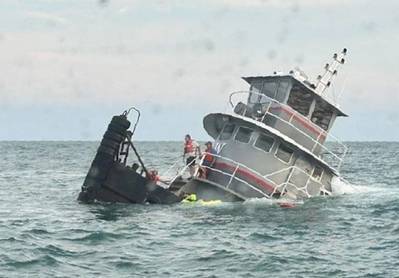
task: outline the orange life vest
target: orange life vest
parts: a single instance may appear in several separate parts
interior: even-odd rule
[[[210,149],[208,150],[206,150],[206,155],[205,153],[204,161],[211,162],[213,161],[213,155],[211,153],[212,150]]]
[[[186,155],[186,153],[190,153],[194,152],[194,148],[193,141],[192,139],[189,140],[185,142],[184,151]]]

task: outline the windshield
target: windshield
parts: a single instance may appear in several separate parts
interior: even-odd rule
[[[257,81],[259,82],[254,82],[251,84],[250,93],[249,97],[248,102],[254,104],[259,102],[260,93],[262,86],[263,85],[261,81]]]
[[[268,80],[261,82],[258,81],[251,84],[250,95],[248,101],[251,104],[259,103],[264,104],[270,102],[270,99],[274,99],[280,102],[284,102],[288,92],[290,85],[289,81],[285,80],[278,80],[272,79],[274,80]]]

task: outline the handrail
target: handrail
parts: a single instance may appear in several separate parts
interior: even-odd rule
[[[269,198],[271,197],[264,192],[255,187],[246,181],[240,178],[239,178],[233,174],[233,175],[216,168],[214,168],[207,166],[202,165],[202,167],[203,167],[212,171],[214,171],[222,174],[231,177],[228,184],[225,186],[221,186],[227,189],[229,189],[229,187],[233,179],[234,179],[246,184],[247,185],[267,198]]]
[[[195,165],[196,160],[194,158],[190,163],[186,164],[180,172],[178,172],[178,174],[170,181],[169,186],[170,186],[174,183],[177,178],[186,172],[189,167],[193,165]]]
[[[249,94],[251,93],[266,98],[269,104],[267,108],[262,117],[253,119],[263,122],[266,116],[269,115],[289,125],[309,139],[314,143],[312,148],[310,150],[312,153],[318,146],[325,152],[333,156],[338,162],[337,169],[339,170],[342,164],[344,158],[348,150],[348,147],[342,143],[339,139],[330,133],[324,130],[302,115],[287,105],[277,101],[265,95],[256,92],[242,91],[238,91],[230,94],[229,99],[229,103],[234,111],[235,106],[232,99],[233,95],[244,94]],[[295,115],[303,119],[307,120],[316,128],[320,131],[318,135],[316,140],[308,134],[303,131],[297,127],[291,122]],[[322,145],[319,141],[322,134],[327,138],[331,138],[333,142],[338,144],[343,150],[341,156],[330,150],[323,144]],[[271,112],[272,103],[288,109],[292,114],[288,121],[275,114]],[[246,108],[242,116],[246,114],[248,108]],[[319,158],[323,155],[323,152],[320,152]]]
[[[263,175],[255,170],[241,163],[229,158],[219,155],[206,152],[205,152],[201,155],[203,156],[208,155],[212,155],[213,157],[220,158],[233,163],[246,169],[256,174],[261,177],[262,177],[271,182],[276,183],[268,177],[273,176],[280,173],[294,169],[299,171],[313,179],[313,181],[318,183],[322,185],[321,183],[316,180],[308,173],[302,169],[297,166],[293,165],[276,171],[265,175]]]
[[[228,189],[233,180],[237,180],[249,186],[253,189],[259,192],[263,195],[268,198],[272,197],[279,189],[283,188],[280,192],[285,195],[284,191],[287,185],[292,185],[299,191],[303,192],[306,196],[310,197],[310,195],[307,191],[307,186],[310,180],[319,184],[320,186],[320,190],[328,192],[325,187],[322,183],[316,180],[308,173],[302,169],[296,166],[290,166],[286,168],[275,171],[275,172],[264,175],[249,167],[245,165],[230,158],[225,157],[220,155],[204,152],[200,157],[200,167],[208,169],[212,171],[218,172],[229,177],[230,177],[229,181],[224,187]],[[236,176],[238,170],[240,167],[246,169],[255,174],[266,181],[272,184],[274,188],[273,192],[269,195],[255,187],[248,182]],[[203,165],[203,160],[206,155],[211,155],[216,158],[230,162],[233,164],[234,169],[233,173],[229,173],[217,168],[212,167]],[[290,181],[294,171],[298,171],[303,173],[308,177],[306,182],[303,187],[299,187]],[[278,184],[269,177],[285,171],[291,171],[289,176],[285,182]],[[172,180],[170,183],[171,186],[175,180],[180,176],[183,175],[195,160],[193,160],[190,164],[186,165]],[[198,168],[194,175],[194,176],[198,176]]]
[[[176,166],[180,163],[181,163],[180,157],[181,158],[184,156],[180,155],[176,161],[164,172],[160,175],[163,176],[167,176],[168,173],[172,171],[172,169],[176,168]],[[177,170],[179,173],[179,168]]]
[[[265,175],[263,175],[249,167],[239,162],[233,160],[229,158],[214,154],[208,153],[204,154],[209,154],[217,158],[223,159],[230,162],[234,163],[236,165],[235,169],[232,174],[227,173],[222,171],[222,172],[231,177],[229,183],[225,186],[228,187],[231,183],[232,179],[236,179],[241,181],[243,180],[235,176],[238,168],[236,167],[242,167],[247,169],[272,184],[274,188],[274,190],[269,197],[274,195],[276,191],[282,187],[281,193],[283,193],[287,185],[291,185],[295,187],[298,191],[302,191],[306,196],[310,197],[310,195],[307,191],[307,186],[310,180],[320,185],[320,190],[329,192],[321,182],[316,180],[308,173],[302,169],[296,166],[290,166]],[[292,174],[293,176],[294,171],[298,171],[304,174],[308,177],[306,182],[303,187],[299,187],[291,182]],[[268,177],[272,176],[285,171],[290,171],[290,174],[286,181],[282,182],[283,183],[278,184]],[[201,166],[211,170],[216,170],[220,171],[222,170],[203,165]],[[244,183],[248,184],[247,182]]]

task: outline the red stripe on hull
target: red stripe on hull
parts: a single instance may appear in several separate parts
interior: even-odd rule
[[[270,108],[273,110],[281,110],[286,113],[289,117],[293,116],[293,118],[299,122],[303,127],[317,135],[317,136],[322,132],[321,136],[319,137],[324,139],[326,136],[323,130],[314,125],[310,120],[299,115],[295,112],[288,108],[288,107],[279,106],[277,107]]]

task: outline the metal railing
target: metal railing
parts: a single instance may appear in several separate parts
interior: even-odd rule
[[[311,141],[313,144],[311,148],[301,145],[312,152],[319,148],[321,150],[318,156],[322,160],[324,155],[331,156],[333,159],[332,163],[336,163],[336,167],[332,166],[335,170],[339,170],[342,164],[344,158],[348,150],[348,147],[342,143],[339,139],[330,133],[325,131],[307,118],[289,106],[260,93],[245,91],[238,91],[230,94],[229,99],[229,103],[234,113],[242,116],[246,116],[248,112],[248,104],[242,113],[238,113],[233,110],[237,106],[233,102],[231,97],[238,95],[245,95],[255,94],[267,100],[261,103],[267,105],[267,109],[262,109],[260,117],[252,117],[250,118],[266,124],[263,122],[268,115],[288,125]],[[316,135],[316,139],[311,136],[293,124],[293,120],[295,117],[300,118],[311,124],[314,129],[319,131]],[[289,111],[291,115],[288,121],[274,112],[272,110],[278,107],[282,107]],[[336,151],[331,150],[323,144],[325,140],[336,145],[339,149]],[[326,139],[320,142],[323,137]]]
[[[179,156],[178,156],[175,162],[171,165],[165,171],[161,173],[161,177],[169,177],[173,172],[173,176],[177,175],[181,170],[184,166],[184,157],[185,156],[181,155]]]
[[[183,175],[195,162],[197,166],[194,176],[195,178],[200,179],[207,180],[210,172],[218,173],[228,177],[228,182],[225,184],[217,184],[221,187],[239,196],[244,199],[240,194],[231,190],[230,185],[235,181],[242,183],[256,191],[266,198],[271,198],[277,194],[281,197],[285,195],[296,199],[296,196],[292,196],[292,192],[288,191],[286,187],[290,186],[295,187],[298,192],[302,192],[305,197],[311,197],[311,195],[308,191],[307,188],[310,182],[317,183],[320,187],[321,192],[325,195],[331,195],[330,191],[326,190],[323,184],[315,179],[308,173],[302,169],[296,166],[291,166],[263,175],[255,170],[243,164],[232,159],[215,154],[205,153],[187,165],[171,180],[170,186],[179,177]],[[273,190],[269,195],[255,186],[255,185],[236,175],[241,171],[239,170],[244,170],[272,185]],[[228,162],[231,169],[232,169],[231,173],[215,167],[204,165],[204,159],[206,155],[210,155],[215,158],[217,162],[224,161]],[[306,182],[300,185],[296,184],[292,181],[292,177],[295,171],[306,175]],[[273,176],[287,172],[288,177],[284,182],[277,184],[272,178]],[[200,171],[204,169],[208,170],[206,177],[200,176]],[[209,180],[214,183],[214,181]]]

